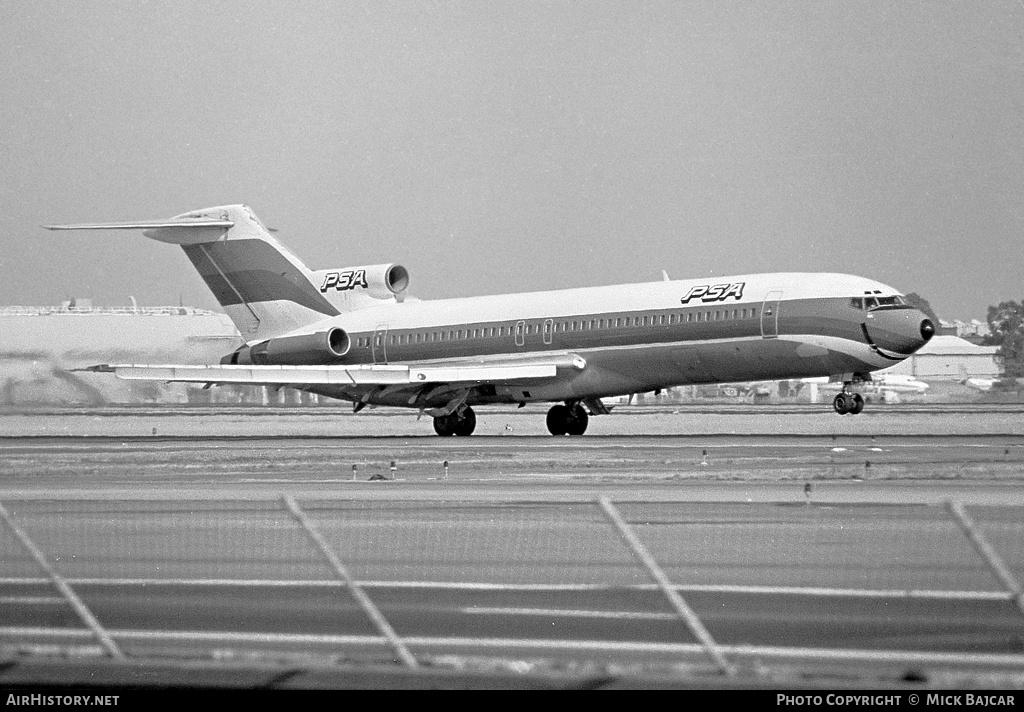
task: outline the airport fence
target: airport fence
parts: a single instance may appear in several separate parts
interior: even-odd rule
[[[0,646],[26,654],[58,650],[136,660],[169,655],[223,659],[249,655],[321,655],[335,661],[387,661],[410,668],[460,659],[552,660],[607,664],[689,664],[731,675],[748,663],[886,662],[1001,667],[1024,671],[1024,511],[1017,506],[860,504],[661,501],[599,499],[574,501],[427,501],[297,499],[284,495],[278,500],[10,500],[0,503]]]

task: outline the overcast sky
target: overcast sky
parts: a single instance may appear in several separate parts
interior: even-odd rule
[[[658,280],[770,271],[832,271],[859,274],[926,297],[943,319],[984,319],[988,305],[1024,297],[1024,5],[1019,1],[691,1],[321,2],[0,0],[0,304],[55,304],[72,296],[92,297],[97,304],[184,304],[217,307],[181,250],[128,232],[52,233],[38,227],[44,223],[165,218],[199,207],[246,202],[313,269],[398,261],[411,271],[411,294],[431,298]]]

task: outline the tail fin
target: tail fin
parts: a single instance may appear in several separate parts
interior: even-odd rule
[[[297,257],[275,238],[246,205],[231,205],[196,210],[164,221],[43,226],[52,230],[93,229],[142,229],[145,236],[160,241],[180,245],[247,342],[275,337],[339,313],[314,284],[314,274]]]

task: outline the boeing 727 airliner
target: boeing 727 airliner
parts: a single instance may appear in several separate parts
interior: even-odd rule
[[[610,412],[601,399],[688,384],[826,377],[843,384],[833,403],[837,414],[859,414],[865,402],[855,386],[871,379],[870,373],[902,361],[923,346],[935,332],[932,322],[891,287],[862,277],[827,273],[772,273],[427,301],[406,299],[410,273],[397,263],[312,271],[282,245],[245,205],[201,209],[162,221],[44,226],[52,230],[93,229],[138,229],[154,240],[180,245],[245,339],[247,343],[215,365],[104,365],[95,367],[124,379],[285,386],[353,402],[355,412],[370,404],[413,408],[432,417],[438,435],[471,435],[475,427],[474,405],[554,402],[546,417],[551,434],[582,435],[591,416]]]

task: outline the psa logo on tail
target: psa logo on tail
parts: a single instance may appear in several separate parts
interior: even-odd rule
[[[326,274],[324,282],[320,289],[321,293],[326,293],[328,289],[333,288],[338,291],[350,290],[358,287],[367,288],[366,270],[362,269],[356,270],[349,270],[338,272],[330,272]]]
[[[712,285],[700,285],[692,287],[681,299],[681,304],[688,304],[691,300],[699,298],[702,302],[706,303],[718,301],[723,301],[731,296],[738,300],[742,299],[742,294],[745,282],[728,284],[730,283]]]

